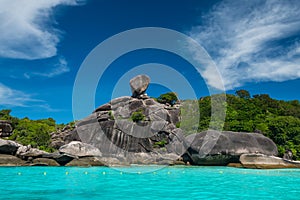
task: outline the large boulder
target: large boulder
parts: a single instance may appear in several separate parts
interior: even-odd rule
[[[66,166],[88,166],[86,167],[93,166],[104,166],[103,162],[97,157],[81,157],[83,158],[78,158],[74,159],[65,165]]]
[[[150,78],[148,76],[144,75],[138,75],[130,80],[130,85],[133,97],[137,97],[143,94],[144,94],[147,89],[150,82]]]
[[[102,156],[102,155],[99,149],[89,144],[84,143],[77,141],[73,141],[68,144],[64,145],[65,146],[60,147],[59,151],[62,155],[63,154],[71,155],[79,157],[96,156]]]
[[[0,153],[3,154],[7,154],[14,155],[17,151],[18,149],[21,145],[13,141],[8,140],[0,139]]]
[[[257,133],[246,133],[225,131],[221,132],[212,130],[203,132],[190,135],[186,138],[190,146],[188,152],[190,155],[191,162],[196,165],[226,165],[229,163],[238,163],[240,155],[244,154],[255,153],[260,153],[266,155],[277,155],[278,151],[276,146],[274,142],[270,139],[261,134]]]
[[[293,161],[285,160],[281,158],[273,156],[270,156],[262,154],[244,154],[240,156],[240,163],[241,163],[243,167],[247,168],[262,169],[267,169],[286,168],[300,168],[300,162],[298,161]]]
[[[21,159],[11,155],[8,155],[0,154],[0,166],[21,166],[25,165],[25,161],[21,160]]]
[[[50,154],[47,152],[43,151],[36,148],[33,148],[29,145],[25,146],[20,146],[17,151],[16,154],[16,156],[21,158],[27,160],[27,158],[31,157],[33,158],[42,157],[46,157]]]
[[[44,158],[37,158],[33,160],[32,163],[29,164],[32,166],[59,166],[61,165],[57,163],[54,159]]]

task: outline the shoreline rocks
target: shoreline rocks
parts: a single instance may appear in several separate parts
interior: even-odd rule
[[[132,92],[132,96],[125,96],[114,99],[107,103],[98,107],[92,114],[77,122],[75,126],[67,126],[51,134],[51,146],[58,150],[52,154],[29,146],[25,146],[13,141],[0,139],[0,166],[125,166],[133,164],[150,165],[207,165],[230,166],[250,168],[282,168],[295,167],[300,168],[300,162],[275,157],[278,153],[275,143],[270,139],[261,134],[255,133],[244,133],[225,131],[218,131],[210,130],[190,135],[186,137],[184,131],[176,126],[181,122],[181,113],[179,101],[173,105],[159,103],[147,96],[146,92],[151,79],[145,75],[140,75],[130,80],[130,85]],[[0,121],[0,134],[12,132],[8,122]],[[291,155],[288,151],[284,158],[290,159]]]
[[[300,168],[300,163],[299,161],[295,161],[285,160],[285,159],[274,156],[270,156],[262,154],[242,154],[240,157],[240,161],[241,165],[245,168],[258,169],[269,169],[288,168]]]
[[[216,131],[210,130],[190,135],[186,138],[188,142],[189,146],[188,152],[189,152],[192,164],[197,165],[216,165],[225,166],[231,163],[238,163],[239,159],[242,154],[255,153],[260,153],[266,155],[272,155],[274,156],[278,154],[277,148],[274,142],[270,139],[261,134],[255,133],[247,133],[224,131]]]

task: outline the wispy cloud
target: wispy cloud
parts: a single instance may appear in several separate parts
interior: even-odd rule
[[[0,83],[0,108],[7,108],[18,107],[29,108],[34,109],[32,108],[37,108],[46,112],[58,112],[63,111],[60,109],[55,109],[50,106],[47,102],[34,98],[33,95],[28,94],[21,91],[10,88],[7,86]]]
[[[70,71],[70,67],[69,69],[68,64],[65,58],[61,57],[58,61],[54,66],[51,66],[51,70],[50,71],[42,72],[30,72],[24,73],[24,77],[28,79],[29,79],[34,76],[44,77],[51,78],[61,75]]]
[[[23,107],[27,107],[29,103],[32,104],[33,102],[38,103],[42,102],[41,100],[35,99],[30,95],[20,91],[12,89],[0,83],[0,105],[3,106],[8,106]]]
[[[300,78],[300,12],[300,2],[296,0],[287,1],[271,0],[254,0],[250,1],[242,0],[240,1],[223,1],[215,6],[208,14],[202,17],[202,25],[192,28],[190,35],[204,46],[214,60],[223,78],[226,89],[232,89],[241,86],[247,82],[258,81],[282,81]],[[210,75],[205,79],[212,79],[215,77]]]
[[[12,58],[29,59],[29,60],[34,59],[48,58],[57,55],[57,45],[60,41],[59,34],[61,32],[53,27],[55,23],[53,16],[53,9],[59,5],[68,5],[73,6],[81,3],[84,1],[72,0],[0,0],[0,57]]]

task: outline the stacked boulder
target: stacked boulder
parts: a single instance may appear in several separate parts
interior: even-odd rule
[[[184,136],[183,131],[175,126],[180,120],[179,115],[180,109],[177,105],[172,107],[167,105],[158,103],[153,99],[149,98],[145,93],[150,81],[149,77],[144,75],[140,75],[130,80],[132,92],[132,96],[126,96],[114,99],[108,103],[99,107],[88,117],[78,122],[75,130],[82,142],[90,144],[98,148],[104,157],[117,159],[120,163],[156,164],[177,162],[185,152],[187,148]]]

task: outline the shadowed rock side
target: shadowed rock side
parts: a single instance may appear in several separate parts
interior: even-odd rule
[[[191,158],[191,162],[196,165],[226,165],[230,163],[238,163],[240,155],[244,154],[253,153],[258,153],[266,155],[270,155],[274,156],[278,154],[277,148],[274,142],[270,139],[261,134],[255,133],[243,133],[226,131],[222,132],[214,131],[206,131],[200,133],[189,135],[187,139],[189,146],[188,152],[190,153]]]

